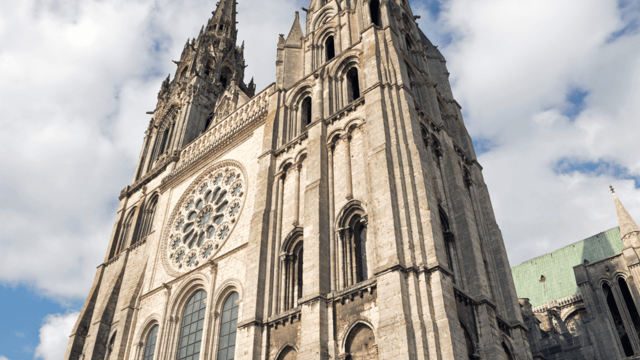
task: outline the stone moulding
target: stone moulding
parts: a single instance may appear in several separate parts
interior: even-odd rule
[[[123,200],[125,198],[130,196],[139,190],[150,182],[162,173],[168,166],[170,164],[174,162],[178,162],[180,158],[178,151],[174,151],[171,155],[166,157],[164,161],[154,167],[153,169],[131,185],[124,188],[120,193],[119,200]]]
[[[548,309],[556,307],[560,307],[560,308],[568,306],[572,304],[583,300],[583,297],[581,293],[579,293],[557,300],[552,300],[543,305],[536,307],[532,308],[533,313],[545,313]]]

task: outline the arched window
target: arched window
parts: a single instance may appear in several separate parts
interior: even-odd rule
[[[304,256],[304,247],[301,231],[294,230],[292,234],[288,236],[284,243],[282,251],[280,268],[282,269],[281,280],[282,287],[279,291],[279,302],[282,306],[281,311],[286,311],[298,306],[298,300],[303,296],[303,278]]]
[[[307,96],[303,101],[301,107],[301,113],[303,127],[308,125],[311,124],[312,120],[312,100],[310,96]]]
[[[296,279],[295,278],[296,288],[295,292],[296,304],[298,299],[302,298],[303,292],[303,275],[304,253],[303,244],[301,241],[294,250],[294,254],[295,264],[294,268]]]
[[[181,80],[182,79],[186,79],[186,78],[188,74],[188,67],[185,67],[182,71],[180,75]]]
[[[199,290],[189,300],[184,310],[181,325],[177,354],[177,360],[197,360],[199,359],[206,308],[206,301],[207,295],[205,291]]]
[[[630,316],[637,333],[640,334],[640,314],[639,314],[633,298],[628,286],[624,278],[619,278],[618,281],[619,286],[625,302],[626,307]]]
[[[352,67],[347,73],[346,77],[347,81],[347,89],[348,101],[349,103],[359,98],[360,98],[360,91],[358,71],[356,67]]]
[[[146,159],[150,141],[151,141],[150,137],[147,137],[145,142],[144,149],[142,153],[142,156],[139,165],[138,171],[136,175],[136,180],[140,179],[142,176],[144,171],[144,167]]]
[[[106,358],[107,360],[110,359],[112,352],[113,354],[114,349],[117,332],[116,332],[112,335],[106,350]]]
[[[507,345],[503,342],[502,345],[504,351],[506,355],[506,359],[509,360],[513,360],[514,358],[512,354]]]
[[[613,321],[622,345],[624,352],[626,356],[632,356],[634,353],[629,337],[628,332],[625,326],[620,312],[613,293],[609,285],[605,283],[602,287],[607,303]]]
[[[358,324],[349,334],[345,346],[345,350],[350,359],[378,359],[378,354],[375,335],[371,328],[363,324]]]
[[[368,280],[368,275],[367,232],[367,223],[366,218],[360,209],[356,209],[346,214],[343,227],[339,233],[340,239],[341,267],[343,269],[342,280],[344,287],[348,287],[360,282]]]
[[[121,226],[119,235],[118,240],[115,247],[110,256],[110,258],[116,255],[122,251],[130,234],[132,230],[136,208],[134,206],[129,212]]]
[[[149,234],[152,228],[153,222],[155,216],[158,200],[158,196],[156,195],[149,201],[145,208],[143,212],[139,230],[136,233],[131,243],[134,244],[143,239]]]
[[[326,61],[329,61],[335,58],[335,52],[336,54],[335,48],[335,44],[334,37],[330,36],[326,39],[325,43]]]
[[[444,239],[448,265],[449,269],[454,273],[454,258],[453,251],[454,241],[454,237],[451,231],[448,217],[446,213],[443,208],[439,205],[438,207],[441,225]]]
[[[149,333],[145,342],[145,347],[143,356],[143,360],[153,360],[155,352],[157,337],[159,326],[155,324]]]
[[[370,0],[369,6],[370,8],[370,12],[372,23],[378,26],[382,26],[380,8],[380,4],[379,0]]]
[[[228,86],[233,75],[232,71],[227,67],[225,66],[222,71],[220,77],[220,83],[222,84],[223,88],[226,88]]]
[[[278,357],[278,360],[296,360],[297,358],[297,354],[296,350],[291,347],[286,347],[281,353]]]
[[[413,48],[413,43],[411,39],[408,34],[405,34],[405,41],[408,52],[409,50],[410,52]]]
[[[461,326],[463,330],[464,334],[467,352],[467,353],[469,360],[474,360],[476,359],[474,355],[475,353],[475,347],[472,339],[471,336],[464,325],[461,322]]]
[[[218,347],[218,360],[233,360],[235,357],[236,333],[237,329],[238,309],[237,300],[238,302],[239,297],[238,293],[234,292],[229,295],[224,304],[221,318],[219,342]]]

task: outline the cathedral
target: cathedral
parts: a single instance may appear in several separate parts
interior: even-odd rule
[[[289,35],[277,38],[276,82],[257,92],[254,82],[245,83],[244,45],[237,46],[236,0],[222,0],[196,38],[186,41],[174,75],[163,82],[145,136],[132,182],[121,191],[117,217],[106,253],[68,343],[65,360],[259,360],[330,359],[531,360],[531,329],[526,323],[527,309],[518,299],[509,261],[479,164],[458,103],[452,95],[445,58],[418,27],[408,0],[311,0],[303,24],[296,12]]]

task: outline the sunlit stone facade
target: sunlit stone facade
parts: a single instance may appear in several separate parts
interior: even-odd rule
[[[223,0],[196,39],[186,43],[173,79],[164,81],[146,134],[133,182],[120,193],[120,206],[104,263],[98,267],[93,286],[70,339],[65,359],[187,359],[466,359],[532,359],[501,233],[495,220],[488,192],[458,105],[453,97],[443,56],[419,29],[407,0],[312,0],[303,25],[296,14],[289,36],[277,40],[276,82],[257,92],[253,83],[244,84],[244,48],[237,45],[235,0]]]

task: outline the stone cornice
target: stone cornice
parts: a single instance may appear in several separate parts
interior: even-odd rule
[[[119,200],[129,197],[136,192],[160,175],[170,164],[174,162],[178,162],[180,158],[178,151],[174,151],[171,155],[166,157],[160,164],[155,166],[152,171],[148,172],[143,177],[132,184],[124,188],[120,193]]]

